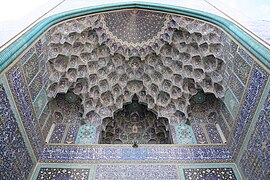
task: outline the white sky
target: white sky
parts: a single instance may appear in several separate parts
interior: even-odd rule
[[[239,10],[246,15],[253,18],[253,19],[260,20],[266,20],[270,21],[270,0],[218,0],[220,1],[227,5],[228,5],[234,8],[236,11]]]
[[[4,2],[1,2],[0,13],[0,21],[5,21],[16,20],[21,18],[25,16],[35,9],[42,6],[44,4],[49,2],[53,2],[55,0],[4,0]],[[232,7],[237,10],[239,10],[244,14],[257,20],[269,20],[270,22],[270,0],[218,0],[225,4]],[[215,0],[209,0],[209,2],[213,1],[217,1]],[[57,1],[55,1],[55,4],[57,4]]]
[[[4,21],[15,20],[19,19],[30,13],[35,9],[41,6],[47,2],[50,1],[54,1],[52,0],[4,0],[4,2],[1,2],[0,13],[0,21]]]

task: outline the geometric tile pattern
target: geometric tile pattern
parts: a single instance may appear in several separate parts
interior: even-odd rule
[[[42,179],[47,180],[56,180],[56,179],[70,180],[74,179],[81,180],[88,180],[90,171],[90,169],[86,169],[68,168],[41,168],[38,174],[38,175],[37,179],[40,180]]]
[[[80,126],[76,141],[76,144],[93,144],[95,142],[96,132],[96,127],[92,125],[86,124],[82,126]]]
[[[213,163],[200,163],[196,164],[179,165],[178,168],[180,172],[180,179],[183,180],[238,180],[242,179],[237,169],[235,164],[231,164]]]
[[[25,144],[24,140],[20,131],[13,112],[11,108],[10,103],[7,96],[8,96],[2,84],[0,84],[0,179],[27,179],[30,173],[32,168],[34,165],[29,154]]]
[[[149,179],[153,180],[164,179],[168,180],[175,179],[173,180],[179,179],[178,176],[177,169],[176,165],[143,165],[139,164],[137,165],[133,165],[125,164],[121,165],[115,164],[117,165],[97,165],[95,176],[95,179],[99,180],[110,179],[120,180],[133,179]]]
[[[196,144],[196,140],[191,126],[184,124],[179,124],[181,125],[176,125],[175,127],[176,133],[178,144]]]
[[[82,179],[113,180],[125,180],[129,179],[131,180],[135,179],[142,180],[158,179],[175,180],[179,179],[188,180],[192,179],[193,180],[209,180],[213,179],[218,180],[233,180],[240,179],[239,174],[234,164],[195,164],[191,165],[169,164],[142,164],[138,163],[112,164],[85,165],[73,164],[74,165],[66,164],[53,164],[39,164],[34,174],[33,179],[67,179]]]
[[[270,120],[270,92],[269,90],[267,98],[265,101],[261,111],[257,122],[256,123],[255,128],[252,134],[250,139],[249,139],[247,148],[244,152],[240,160],[240,167],[242,170],[245,176],[251,179],[269,179],[270,175]]]
[[[184,170],[183,168],[185,179],[189,179],[194,180],[199,179],[197,180],[202,179],[209,180],[213,179],[218,180],[226,180],[230,179],[233,180],[237,180],[237,179],[234,173],[232,168],[185,168]]]

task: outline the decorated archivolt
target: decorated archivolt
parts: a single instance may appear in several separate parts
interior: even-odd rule
[[[96,15],[92,15],[75,19],[59,24],[50,30],[51,36],[48,46],[48,68],[50,83],[47,91],[48,97],[55,98],[58,93],[72,92],[80,97],[83,109],[83,117],[87,123],[101,124],[103,118],[112,116],[115,111],[122,108],[125,103],[130,102],[134,94],[138,95],[139,102],[146,104],[148,108],[156,112],[159,117],[167,117],[171,123],[184,123],[188,117],[187,111],[189,104],[189,99],[199,92],[212,93],[218,98],[223,98],[227,83],[224,79],[224,73],[226,66],[224,59],[224,47],[221,38],[223,32],[211,24],[185,17],[141,10],[126,10]]]

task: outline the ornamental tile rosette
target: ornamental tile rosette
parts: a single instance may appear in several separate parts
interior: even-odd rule
[[[125,10],[127,11],[122,11],[107,13],[100,15],[100,19],[106,34],[107,34],[109,39],[112,40],[121,46],[131,47],[135,48],[140,47],[146,47],[161,39],[159,38],[163,35],[168,28],[169,23],[171,18],[172,17],[163,13],[143,11],[141,10]]]

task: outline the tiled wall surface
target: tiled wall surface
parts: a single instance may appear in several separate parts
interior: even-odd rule
[[[269,136],[270,128],[269,87],[261,103],[260,101],[268,79],[269,71],[262,67],[246,52],[229,38],[225,44],[227,68],[224,78],[230,78],[229,88],[224,99],[225,104],[221,108],[221,113],[225,123],[219,125],[228,140],[227,146],[207,147],[167,147],[137,148],[96,148],[84,146],[48,146],[44,143],[53,122],[53,118],[48,103],[46,92],[48,81],[48,74],[46,70],[46,48],[46,36],[43,36],[11,67],[1,76],[0,87],[0,130],[1,136],[0,157],[5,160],[0,162],[0,176],[15,179],[19,177],[27,178],[35,165],[37,158],[44,162],[84,162],[131,161],[171,161],[175,162],[210,161],[216,161],[229,162],[234,161],[238,157],[237,161],[240,171],[244,177],[254,179],[269,179],[270,168],[269,159],[270,145]],[[53,169],[55,164],[49,167],[41,166],[35,178],[45,177],[44,173],[53,171],[52,176],[63,177],[79,173],[81,179],[93,177],[93,165],[86,168],[62,167],[57,170]],[[195,172],[209,178],[222,172],[233,178],[237,177],[229,167],[222,167],[218,170],[211,167],[207,170],[180,167],[175,166],[175,173],[168,174],[172,179],[179,176],[179,173],[187,178],[194,178]],[[51,137],[50,142],[53,143],[58,141],[75,143],[74,136],[79,134],[83,142],[83,132],[77,128],[69,125],[61,129],[66,129],[60,140],[58,134],[55,138]],[[207,141],[206,136],[195,134],[190,136],[189,141],[194,141],[194,135],[197,143]],[[96,174],[96,178],[107,177],[111,172]],[[148,167],[150,172],[156,173],[160,167]],[[132,174],[133,171],[126,171],[127,178],[132,175],[140,177],[138,173]],[[96,172],[100,172],[108,165],[99,165]],[[200,126],[192,126],[193,130],[196,129],[196,133],[200,133]],[[210,140],[220,141],[219,136],[212,136]],[[123,169],[133,169],[127,165],[122,165]],[[213,128],[207,127],[209,131],[213,132]],[[215,172],[212,176],[207,171]],[[7,83],[2,83],[6,77]],[[245,142],[240,153],[241,145]],[[16,104],[12,105],[13,99]],[[257,109],[259,103],[261,107]],[[88,142],[83,144],[92,144]]]
[[[15,109],[14,110],[14,105],[10,97],[8,87],[4,79],[0,77],[0,100],[1,98],[0,105],[0,179],[27,179],[31,174],[35,165],[36,160],[33,156],[31,148],[27,143],[27,139],[25,136],[23,128],[18,122],[20,121],[17,113]]]
[[[103,180],[114,180],[139,179],[141,180],[146,179],[157,180],[161,179],[172,180],[182,179],[180,180],[211,179],[223,179],[240,180],[241,178],[234,164],[194,164],[190,165],[168,164],[130,164],[117,164],[79,165],[75,164],[73,165],[61,164],[39,164],[34,174],[33,178],[38,180],[43,179],[73,179],[88,180],[92,179]]]
[[[270,138],[269,140],[270,134],[270,82],[264,93],[262,100],[258,106],[258,110],[250,128],[246,139],[243,146],[237,159],[237,164],[241,173],[245,179],[270,179],[270,160],[269,162],[270,156]]]

